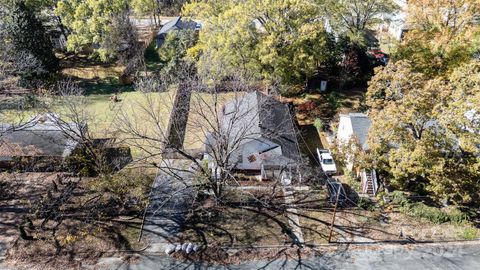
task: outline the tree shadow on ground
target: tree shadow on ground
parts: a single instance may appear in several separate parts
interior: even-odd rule
[[[304,125],[299,127],[299,133],[300,131],[299,137],[300,151],[305,154],[308,158],[311,164],[319,164],[318,158],[316,154],[316,148],[325,149],[322,143],[317,130],[314,125]]]
[[[149,45],[146,49],[144,55],[146,67],[148,71],[153,72],[159,72],[162,68],[164,65],[161,60],[156,49],[155,50],[156,44],[156,40],[154,39]]]
[[[133,92],[134,90],[133,85],[121,85],[118,78],[112,77],[102,78],[104,79],[97,78],[91,79],[75,78],[74,76],[74,80],[78,82],[79,86],[83,88],[86,96],[93,95],[106,95],[127,92]]]
[[[46,268],[54,268],[58,266],[70,268],[83,261],[93,263],[106,253],[114,251],[127,252],[135,252],[142,243],[137,242],[140,229],[140,221],[134,220],[136,212],[123,202],[121,203],[106,191],[99,193],[92,192],[81,178],[57,177],[53,174],[42,174],[48,177],[28,182],[19,180],[21,192],[15,192],[12,196],[0,197],[0,215],[4,221],[3,216],[7,210],[10,217],[8,225],[0,224],[0,228],[5,226],[12,228],[11,235],[16,240],[7,257],[8,261],[22,262],[30,264],[35,263],[42,265]],[[19,212],[3,206],[15,203],[23,200]],[[129,215],[129,219],[121,218]],[[31,182],[33,187],[27,187]],[[6,195],[4,190],[1,195]],[[1,236],[6,236],[3,231]]]

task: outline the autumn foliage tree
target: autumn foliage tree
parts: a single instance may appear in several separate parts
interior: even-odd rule
[[[423,73],[430,77],[447,74],[451,72],[456,68],[466,62],[479,52],[480,46],[480,28],[475,19],[480,9],[480,4],[478,0],[458,0],[454,1],[446,0],[414,0],[408,2],[408,10],[407,25],[409,29],[405,36],[396,53],[394,58],[399,59],[406,59],[410,60],[415,70]]]
[[[370,31],[376,28],[376,26],[382,22],[382,15],[393,14],[398,10],[398,7],[393,0],[324,0],[319,3],[325,6],[325,10],[331,22],[332,27],[340,34],[349,39],[352,44],[362,47],[373,45],[369,37]]]
[[[57,4],[55,13],[62,18],[64,25],[69,29],[71,33],[68,38],[67,43],[67,48],[69,51],[78,52],[90,47],[95,48],[95,51],[102,60],[108,60],[116,56],[116,52],[109,47],[104,45],[106,40],[113,30],[113,18],[122,13],[128,9],[128,0],[90,0],[86,1],[76,0],[60,0]]]
[[[478,78],[480,62],[473,61],[456,69],[448,79],[430,79],[425,75],[416,71],[412,64],[406,61],[398,61],[378,70],[368,87],[367,102],[371,109],[372,125],[368,140],[371,162],[375,162],[375,167],[387,175],[387,183],[396,188],[431,193],[437,198],[446,202],[466,203],[475,201],[479,195],[480,182],[479,115],[479,98],[480,82]]]
[[[301,84],[321,67],[336,60],[339,54],[332,35],[325,31],[323,21],[314,19],[319,16],[320,6],[311,0],[303,1],[294,0],[272,1],[267,0],[257,1],[194,1],[184,7],[184,14],[200,19],[204,26],[200,34],[198,44],[189,51],[190,55],[199,61],[199,69],[200,73],[218,74],[218,77],[227,77],[240,70],[244,74],[235,74],[250,78],[263,79],[270,81],[279,81],[286,85],[292,85]]]

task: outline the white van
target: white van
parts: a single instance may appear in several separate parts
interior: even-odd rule
[[[328,175],[333,175],[337,173],[337,171],[335,163],[330,151],[325,149],[318,149],[317,147],[317,153],[320,164],[323,171]]]

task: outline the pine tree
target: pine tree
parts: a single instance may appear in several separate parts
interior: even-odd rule
[[[53,47],[40,20],[36,17],[33,10],[25,5],[24,1],[19,0],[15,2],[10,12],[7,24],[7,29],[10,41],[13,46],[13,53],[21,57],[27,56],[32,58],[36,61],[38,65],[30,65],[30,68],[26,68],[18,71],[25,86],[31,86],[37,80],[44,80],[59,69],[59,63],[53,52]]]

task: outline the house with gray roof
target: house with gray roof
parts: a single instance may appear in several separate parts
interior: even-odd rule
[[[369,130],[372,124],[371,119],[366,114],[360,113],[341,114],[337,134],[337,143],[340,148],[345,147],[349,147],[351,151],[346,151],[352,153],[357,151],[356,147],[361,147],[361,151],[368,151],[369,147],[367,142]],[[361,187],[364,194],[375,195],[378,189],[378,183],[375,170],[367,170],[364,168],[360,168],[355,162],[355,156],[352,154],[347,154],[344,161],[348,170],[353,171],[361,178]]]
[[[83,165],[82,160],[85,155],[85,145],[80,137],[87,132],[87,124],[68,123],[61,120],[57,115],[51,113],[38,116],[28,121],[24,124],[20,126],[15,126],[8,124],[0,124],[0,171],[5,170],[44,172],[47,171],[80,171]],[[89,141],[94,148],[99,150],[104,160],[102,161],[107,167],[113,171],[118,171],[131,162],[132,159],[129,147],[118,147],[114,145],[114,139],[107,138],[105,139],[93,139]]]
[[[189,19],[185,19],[180,16],[181,17],[176,17],[172,20],[163,25],[157,34],[156,39],[156,47],[157,49],[161,47],[165,41],[167,34],[172,31],[185,30],[192,30],[199,31],[201,27],[201,24]]]
[[[366,114],[360,113],[351,113],[344,115],[340,115],[337,137],[337,141],[341,144],[345,144],[349,142],[353,138],[357,139],[359,143],[364,151],[368,150],[368,145],[367,141],[369,129],[372,123],[370,119]]]
[[[78,139],[76,135],[80,129],[86,129],[86,124],[80,127],[72,123],[59,123],[56,115],[52,114],[45,114],[47,115],[37,116],[18,128],[8,124],[0,124],[0,168],[9,168],[16,164],[25,163],[23,167],[27,167],[31,166],[33,170],[55,170],[55,164],[60,163],[70,156],[78,146]]]
[[[247,174],[260,176],[264,179],[269,179],[277,177],[284,171],[297,167],[300,160],[300,154],[295,125],[288,105],[282,103],[270,96],[255,91],[237,98],[227,103],[223,107],[220,131],[210,134],[205,145],[206,158],[209,162],[210,168],[214,170],[216,157],[226,152],[231,153],[228,159],[235,171],[240,171]]]

